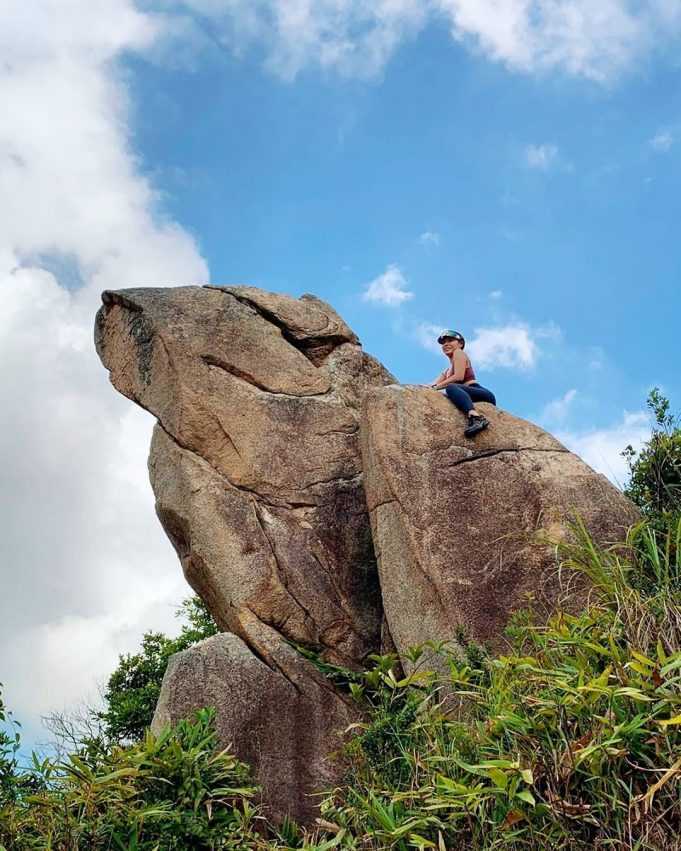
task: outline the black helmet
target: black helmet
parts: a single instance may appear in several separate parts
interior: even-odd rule
[[[444,329],[440,334],[437,339],[437,343],[441,344],[447,339],[454,339],[459,341],[462,343],[462,347],[465,346],[465,340],[462,334],[456,331],[449,329]]]

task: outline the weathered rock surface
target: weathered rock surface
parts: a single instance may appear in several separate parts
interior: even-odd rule
[[[116,388],[157,417],[149,461],[157,513],[180,558],[185,576],[226,632],[174,657],[165,678],[153,726],[176,721],[202,706],[215,705],[220,739],[253,767],[269,816],[310,823],[316,811],[316,794],[336,784],[341,766],[334,755],[357,711],[288,642],[316,648],[328,661],[353,666],[381,646],[403,652],[424,640],[454,638],[460,628],[472,638],[498,647],[510,614],[531,601],[544,614],[562,597],[551,544],[566,535],[571,511],[578,512],[598,541],[616,540],[637,515],[630,503],[610,484],[538,427],[484,404],[492,427],[471,441],[463,436],[464,419],[444,396],[427,389],[395,386],[389,373],[362,350],[354,333],[328,305],[311,296],[294,299],[246,287],[188,287],[105,292],[96,325],[96,346]],[[570,603],[577,606],[584,589],[570,588]]]
[[[288,814],[305,824],[317,815],[320,791],[334,787],[341,765],[339,751],[343,741],[343,731],[357,718],[355,709],[347,704],[292,648],[286,648],[290,667],[298,676],[290,679],[257,658],[238,636],[224,633],[206,640],[172,657],[165,677],[152,728],[157,731],[164,726],[191,716],[196,709],[212,705],[216,710],[216,728],[221,742],[233,745],[234,754],[252,767],[254,779],[261,788],[261,801],[269,815],[279,822]]]
[[[206,602],[220,626],[241,636],[250,646],[259,647],[260,623],[273,628],[289,640],[320,648],[329,660],[353,664],[380,645],[381,608],[359,458],[358,425],[361,397],[368,387],[389,383],[393,378],[359,346],[356,336],[328,304],[308,295],[299,300],[246,287],[186,288],[105,291],[96,326],[96,346],[116,388],[158,417],[150,458],[150,471],[160,519],[180,558],[189,583]]]
[[[149,461],[157,513],[180,558],[187,580],[208,606],[219,625],[229,632],[175,658],[166,676],[155,725],[177,720],[201,705],[216,705],[221,739],[254,767],[270,815],[309,822],[317,802],[308,796],[334,784],[339,766],[329,755],[338,748],[340,733],[354,717],[350,708],[316,670],[287,644],[288,640],[316,648],[330,661],[353,665],[381,646],[382,608],[362,481],[358,436],[361,399],[367,389],[393,381],[385,369],[362,350],[354,333],[326,303],[308,295],[299,300],[246,287],[107,290],[96,321],[95,344],[116,388],[157,417]]]
[[[568,533],[567,522],[576,511],[599,542],[616,541],[637,516],[634,506],[605,479],[540,428],[488,405],[480,405],[492,426],[471,440],[463,436],[464,418],[442,394],[423,388],[393,386],[372,391],[365,397],[361,428],[364,480],[378,562],[385,616],[393,639],[400,652],[429,639],[453,639],[460,626],[470,638],[499,647],[510,614],[532,602],[540,614],[549,613],[564,592],[557,575],[554,548],[545,541],[558,541]],[[572,605],[579,603],[581,593],[574,585],[570,590]]]

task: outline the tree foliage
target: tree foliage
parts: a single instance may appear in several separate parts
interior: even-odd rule
[[[623,453],[628,462],[630,470],[630,480],[625,492],[642,510],[648,518],[663,518],[667,515],[681,515],[681,427],[677,419],[670,411],[670,401],[662,395],[658,388],[654,388],[649,395],[647,404],[654,417],[654,427],[650,438],[638,453],[629,445]]]
[[[130,747],[113,746],[93,757],[75,753],[63,761],[35,760],[26,775],[32,779],[33,790],[17,798],[12,807],[0,808],[0,850],[23,851],[48,848],[63,851],[180,851],[239,851],[266,847],[255,829],[257,812],[250,802],[256,791],[249,782],[248,769],[227,751],[218,751],[211,710],[200,710],[194,719],[182,722],[158,736],[147,733],[142,741]]]
[[[184,601],[176,615],[186,620],[177,638],[169,638],[163,633],[149,632],[144,635],[139,653],[120,655],[118,666],[109,678],[104,695],[107,709],[99,714],[105,737],[114,742],[138,742],[142,740],[153,717],[163,678],[171,656],[218,632],[218,628],[202,600],[195,596]]]

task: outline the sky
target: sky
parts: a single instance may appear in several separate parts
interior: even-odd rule
[[[494,391],[501,407],[545,426],[620,486],[627,480],[621,449],[643,442],[650,430],[644,402],[650,387],[659,386],[680,410],[678,355],[681,167],[681,4],[676,0],[177,0],[0,0],[0,393],[2,589],[0,676],[6,702],[23,725],[28,742],[41,740],[40,715],[95,701],[120,652],[134,651],[146,629],[177,630],[174,610],[188,592],[175,556],[156,520],[145,466],[152,419],[114,391],[92,348],[92,325],[102,289],[204,283],[245,283],[297,296],[309,291],[330,302],[402,383],[429,383],[445,366],[434,339],[443,326],[461,331],[481,382]]]

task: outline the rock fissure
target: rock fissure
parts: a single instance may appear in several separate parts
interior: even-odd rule
[[[301,490],[308,490],[319,485],[348,483],[353,482],[358,484],[361,482],[362,474],[361,472],[346,476],[335,476],[325,479],[316,480],[305,485]]]
[[[251,652],[271,670],[279,673],[287,680],[300,696],[306,697],[299,684],[286,670],[284,666],[264,647],[264,642],[257,642],[249,632],[239,632],[239,636],[248,647]],[[302,668],[313,681],[316,686],[329,693],[350,707],[354,706],[351,699],[345,695],[338,692],[328,680],[313,667],[312,663],[299,657],[292,656],[292,663],[294,658],[302,664]],[[262,621],[260,617],[248,607],[242,607],[246,612],[259,623],[264,625],[266,629],[271,630],[271,626]],[[286,642],[282,645],[286,652],[298,653],[291,642]]]
[[[279,674],[291,685],[299,696],[301,691],[298,685],[290,676],[287,672],[248,632],[242,629],[238,634],[241,639],[246,645],[252,654],[272,671]],[[241,607],[245,610],[257,621],[262,623],[256,613],[255,613],[247,607]],[[232,606],[236,612],[235,619],[239,621],[239,610],[234,606]]]
[[[357,434],[359,431],[359,425],[357,424],[349,429],[331,429],[323,431],[319,431],[318,434],[320,436],[327,436],[333,434],[340,434],[350,436]]]
[[[393,504],[398,505],[402,516],[407,516],[404,507],[391,482],[390,477],[386,470],[387,457],[377,457],[371,450],[367,451],[368,443],[362,450],[363,461],[366,466],[370,458],[370,465],[381,470],[382,474],[381,478],[384,486],[383,494],[386,490],[393,495],[381,502],[384,507]],[[430,588],[443,613],[445,609],[442,594],[436,579],[417,561],[416,565],[419,572]],[[378,542],[382,537],[378,528],[378,520],[375,509],[382,506],[378,505],[373,508],[370,514],[375,545],[381,546]],[[406,524],[403,530],[407,537],[411,538],[413,531],[410,524]],[[392,634],[392,627],[390,623],[390,616],[384,607],[385,617]],[[379,574],[382,578],[381,569],[382,565],[381,558],[378,559]],[[370,498],[370,492],[367,488],[367,503]],[[366,426],[366,418],[362,424]],[[367,409],[363,413],[366,417]],[[383,587],[383,578],[380,583]],[[365,434],[369,430],[365,428]]]
[[[166,427],[162,420],[157,417],[157,424],[167,437],[181,450],[190,454],[194,457],[201,463],[209,467],[212,472],[223,480],[231,488],[246,494],[255,499],[264,499],[260,493],[243,485],[239,485],[234,482],[227,476],[225,472],[216,467],[199,452],[184,443]],[[230,437],[226,435],[236,451],[236,447]],[[224,429],[218,421],[223,433]]]
[[[265,494],[237,483],[228,477],[226,473],[215,466],[200,453],[182,442],[167,428],[157,416],[156,421],[159,427],[164,433],[179,449],[192,455],[201,463],[206,465],[214,474],[222,479],[230,488],[248,495],[258,502],[273,508],[320,508],[324,503],[314,502],[288,501],[284,499],[273,499],[270,494]],[[238,455],[238,450],[229,437],[231,443]]]
[[[222,433],[226,439],[233,449],[235,453],[240,460],[243,460],[242,456],[236,444],[231,436],[227,431],[224,426],[220,418],[216,416],[216,421]]]
[[[503,448],[477,453],[469,457],[459,459],[442,466],[446,468],[449,468],[483,459],[495,457],[503,454],[536,453],[550,453],[563,454],[568,453],[568,449],[550,448],[524,447],[515,447],[511,448]]]
[[[290,589],[285,570],[282,570],[274,544],[266,528],[266,523],[262,517],[260,507],[254,500],[253,505],[254,516],[271,553],[274,571],[277,581],[294,603],[302,612],[311,625],[314,633],[317,634],[319,629],[315,619],[308,607],[303,604]]]
[[[279,329],[284,339],[292,346],[298,350],[317,367],[321,366],[335,348],[352,340],[343,335],[335,334],[324,335],[323,329],[318,329],[316,334],[308,335],[302,338],[295,335],[281,318],[273,311],[245,295],[226,288],[216,287],[210,287],[231,296],[252,309],[265,320]],[[327,327],[330,325],[327,317]]]
[[[173,357],[164,338],[163,334],[156,334],[157,338],[166,356],[168,364],[175,375],[177,372]]]
[[[212,355],[202,355],[201,360],[210,368],[218,369],[238,379],[246,384],[272,396],[297,399],[302,398],[321,398],[329,395],[330,391],[315,393],[287,393],[280,391],[273,390],[258,380],[251,374],[223,361]]]
[[[291,588],[291,583],[280,563],[276,550],[276,546],[266,528],[267,524],[262,516],[260,507],[254,500],[253,508],[256,520],[268,545],[272,558],[277,581],[294,603],[304,615],[311,625],[312,638],[309,644],[319,650],[321,646],[325,635],[329,635],[339,624],[344,624],[346,632],[353,632],[359,641],[360,636],[353,621],[354,613],[346,611],[334,577],[321,561],[312,547],[309,553],[329,582],[334,591],[334,596],[330,602],[344,617],[336,618],[331,624],[321,625],[310,609]],[[343,658],[346,663],[351,664],[354,660],[348,658],[346,654],[336,649],[336,655]],[[283,624],[268,623],[270,627],[282,629]],[[289,615],[287,620],[293,616]]]
[[[317,565],[327,578],[333,588],[336,595],[338,608],[345,616],[346,620],[339,619],[326,626],[320,635],[322,642],[325,636],[330,634],[340,623],[344,624],[350,628],[359,641],[361,638],[361,631],[357,624],[357,614],[352,608],[348,606],[342,593],[338,585],[337,578],[324,562],[319,557],[312,547],[309,552]],[[346,663],[351,665],[358,659],[348,659],[346,656]],[[375,567],[374,568],[377,576],[377,571]]]
[[[380,508],[387,505],[399,501],[393,497],[388,499],[383,500],[372,506],[369,512],[374,512]]]
[[[167,436],[181,449],[190,453],[207,465],[231,487],[239,491],[249,494],[262,503],[274,508],[321,508],[325,502],[313,502],[291,501],[284,499],[273,499],[270,494],[264,493],[237,483],[230,479],[224,471],[219,469],[200,453],[182,442],[167,428],[157,416],[157,423]],[[362,474],[358,473],[350,476],[339,476],[321,480],[316,480],[305,485],[301,490],[305,491],[319,485],[341,483],[357,482],[361,480]],[[239,456],[238,449],[218,419],[218,424]],[[144,408],[153,414],[149,409]]]

